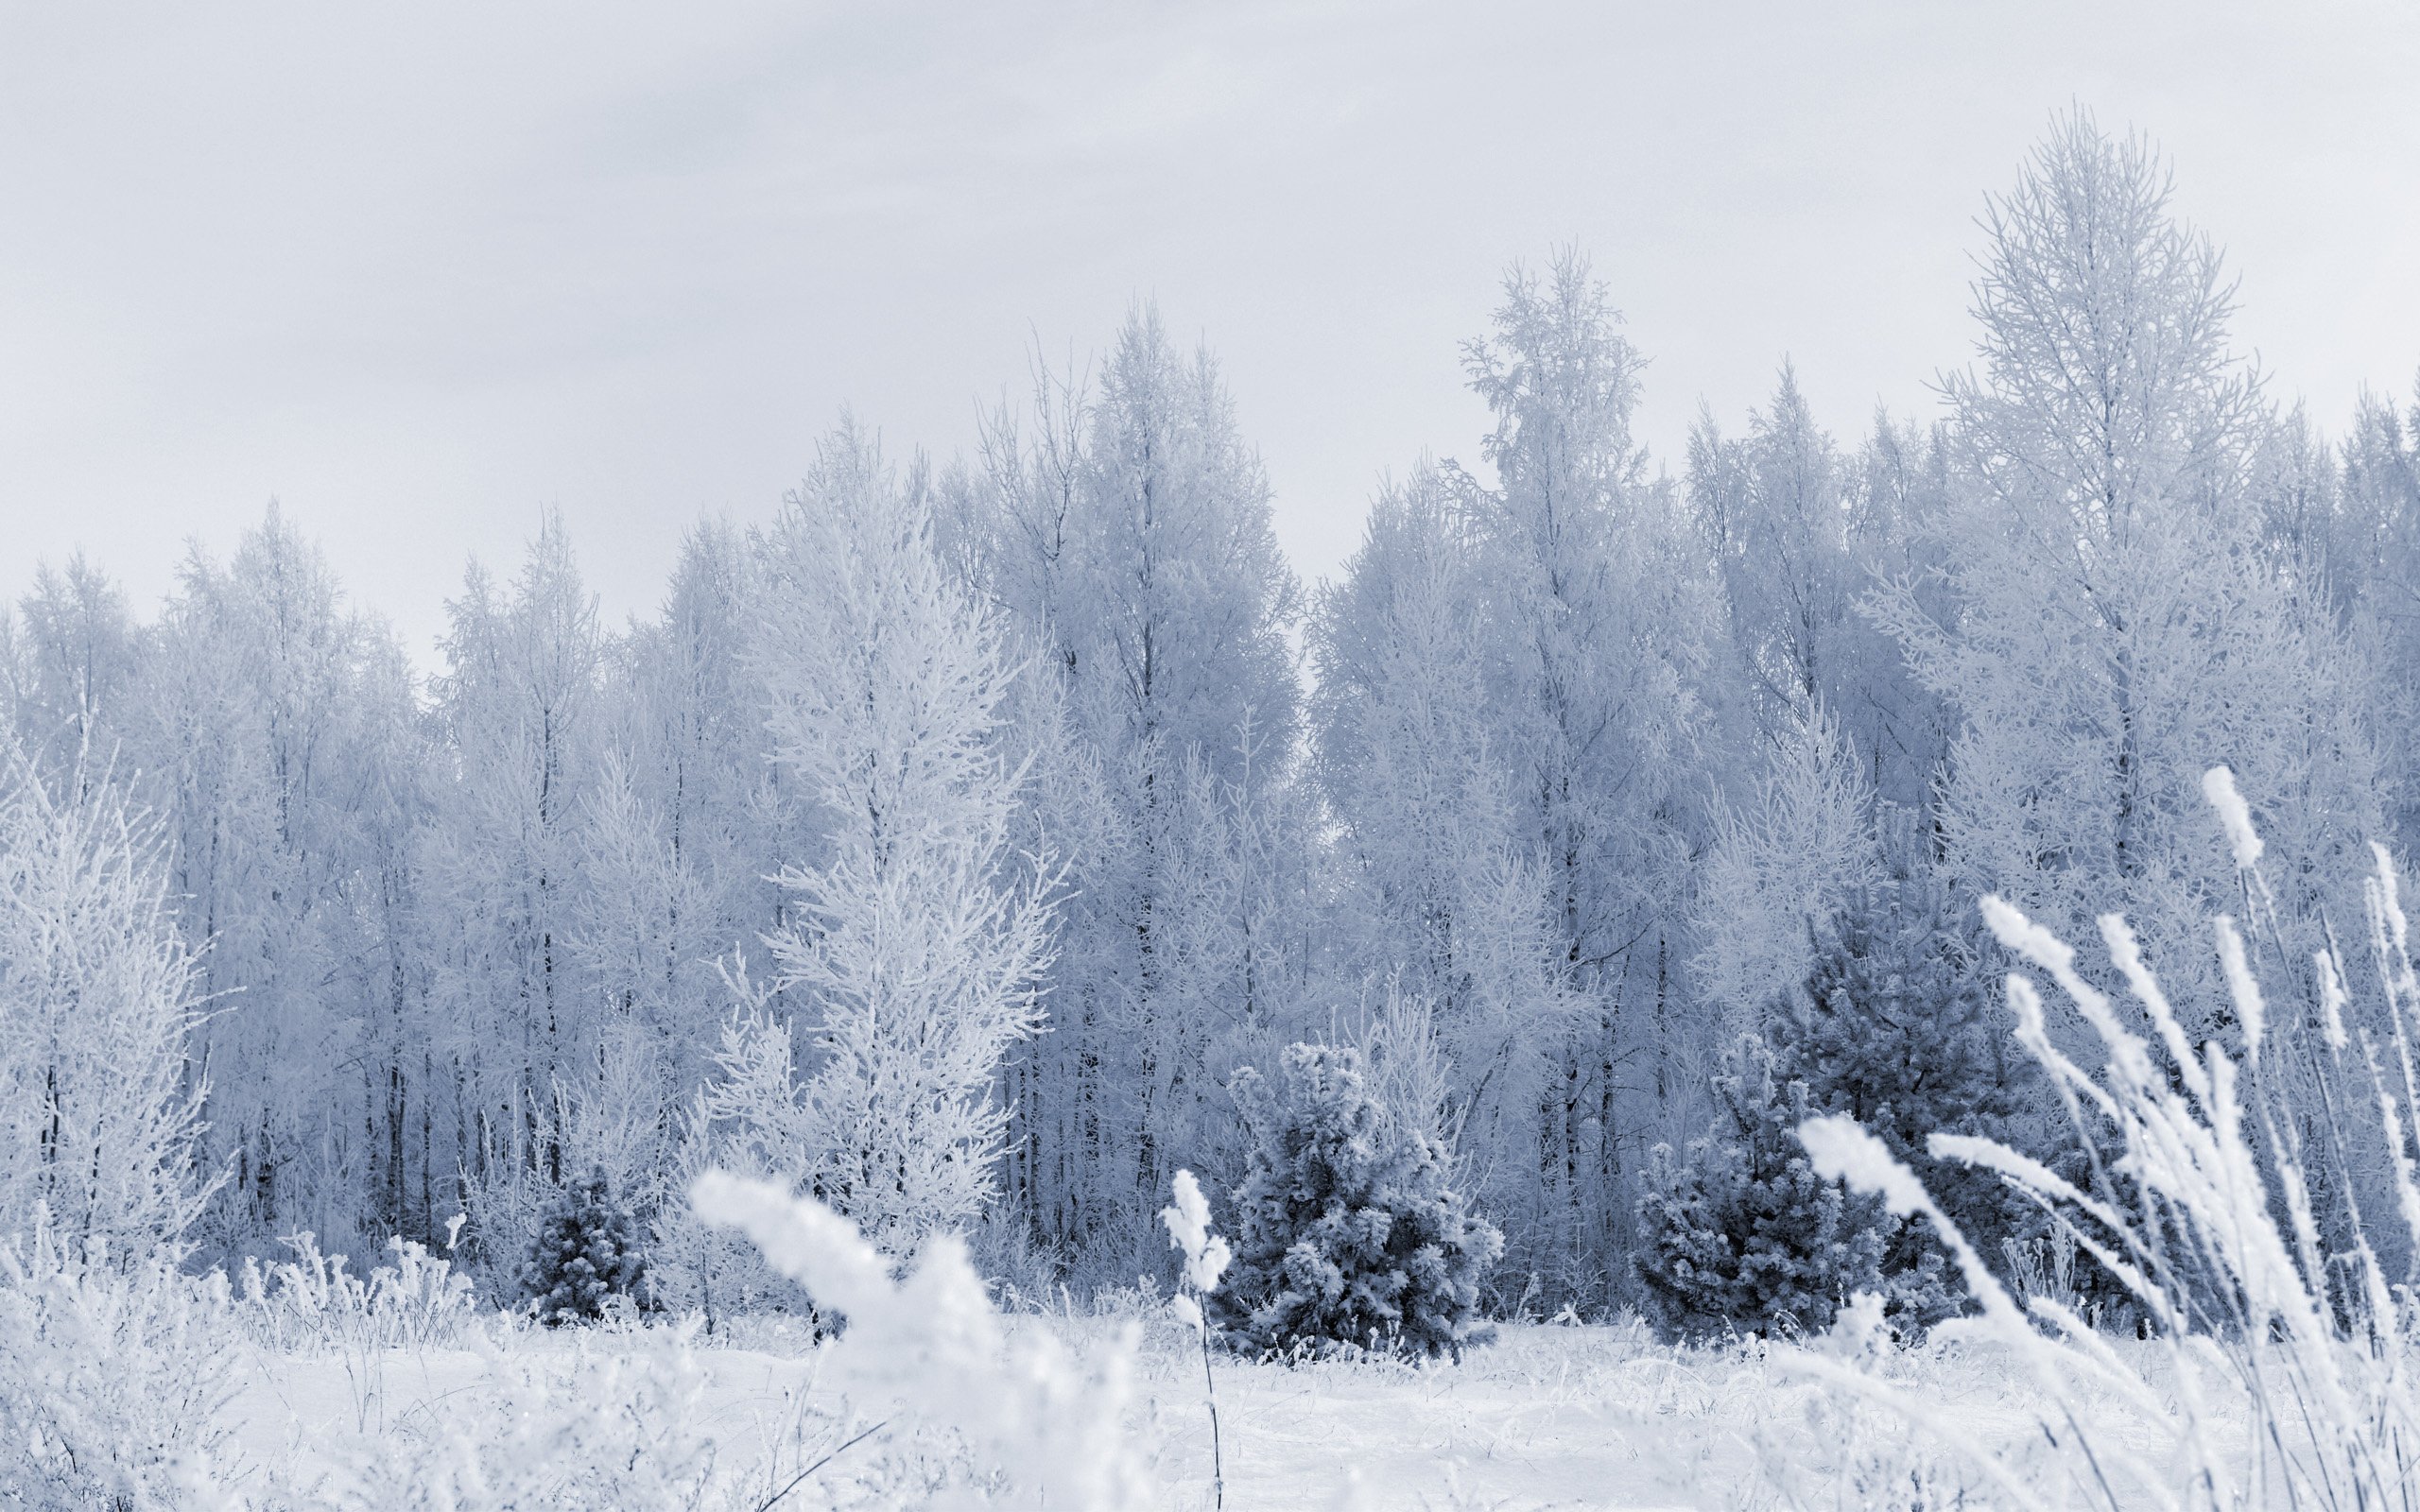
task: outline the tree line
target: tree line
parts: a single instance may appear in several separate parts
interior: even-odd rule
[[[1788,1099],[1986,1127],[2015,1142],[2057,1113],[1996,1054],[1995,954],[1973,902],[1997,891],[2071,940],[2124,912],[2198,1037],[2236,1032],[2202,923],[2239,885],[2200,778],[2228,765],[2258,815],[2278,885],[2273,948],[2306,976],[2330,928],[2354,926],[2369,843],[2411,853],[2420,579],[2420,408],[2368,395],[2343,436],[2323,437],[2228,342],[2234,290],[2212,243],[2178,219],[2154,152],[2066,114],[1982,217],[1971,363],[1941,378],[1939,408],[1841,438],[1818,421],[1789,364],[1742,424],[1702,416],[1681,458],[1652,458],[1633,431],[1646,367],[1582,255],[1513,267],[1461,369],[1493,418],[1463,461],[1417,458],[1377,490],[1359,547],[1332,580],[1305,586],[1275,542],[1270,488],[1214,361],[1139,305],[1090,370],[1040,369],[961,458],[893,457],[854,422],[836,428],[771,524],[694,527],[654,614],[606,626],[554,514],[509,577],[469,570],[428,677],[276,507],[222,560],[197,544],[154,614],[80,558],[43,569],[0,628],[14,919],[41,913],[40,826],[121,822],[191,954],[124,989],[161,996],[180,1048],[153,1099],[194,1108],[199,1132],[155,1143],[208,1190],[190,1232],[208,1254],[248,1253],[301,1229],[364,1254],[396,1232],[514,1263],[565,1193],[600,1178],[653,1234],[649,1275],[669,1288],[748,1290],[747,1259],[677,1219],[678,1195],[704,1164],[750,1167],[821,1194],[894,1249],[940,1228],[972,1228],[994,1271],[1091,1287],[1170,1266],[1157,1215],[1181,1168],[1235,1187],[1252,1139],[1229,1084],[1301,1041],[1353,1048],[1373,1093],[1450,1154],[1455,1182],[1505,1241],[1485,1284],[1498,1313],[1665,1298],[1698,1233],[1738,1261],[1718,1211],[1785,1189],[1757,1143]],[[24,927],[0,964],[14,1123],[31,1132],[104,1075],[96,1025]],[[9,1182],[76,1156],[38,1131],[11,1137]],[[2328,1177],[2350,1201],[2401,1151]]]

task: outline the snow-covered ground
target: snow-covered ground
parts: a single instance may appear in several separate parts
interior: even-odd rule
[[[1750,1346],[1675,1351],[1636,1328],[1521,1325],[1459,1364],[1279,1366],[1216,1363],[1229,1508],[1583,1509],[1867,1504],[1932,1473],[1943,1501],[1979,1490],[1972,1471],[1908,1452],[1896,1430],[1789,1370],[1790,1350]],[[744,1348],[700,1340],[684,1352],[666,1328],[624,1332],[504,1331],[492,1348],[312,1354],[251,1353],[231,1412],[246,1482],[303,1502],[421,1505],[395,1481],[448,1457],[441,1443],[493,1442],[512,1413],[579,1413],[573,1402],[604,1403],[594,1424],[607,1450],[642,1433],[622,1405],[631,1383],[652,1376],[672,1385],[648,1408],[663,1439],[705,1446],[721,1471],[763,1499],[869,1424],[875,1405],[850,1403],[822,1383],[820,1349],[798,1337],[750,1335]],[[1210,1507],[1212,1465],[1199,1357],[1176,1331],[1153,1328],[1142,1340],[1131,1427],[1171,1510]],[[947,1472],[947,1452],[894,1428],[848,1448],[781,1500],[784,1508],[918,1505],[917,1487]],[[1982,1441],[2005,1446],[2031,1432],[2005,1362],[1973,1352],[1903,1357],[1894,1371],[1920,1379],[1926,1398]],[[508,1452],[579,1453],[576,1419]],[[1109,1324],[1026,1317],[1017,1327],[1059,1329],[1095,1346],[1109,1338]],[[694,1398],[678,1389],[683,1357],[695,1365]]]

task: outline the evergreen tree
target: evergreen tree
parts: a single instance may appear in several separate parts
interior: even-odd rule
[[[1967,1234],[1992,1255],[2023,1226],[2019,1203],[1996,1177],[1929,1156],[1926,1141],[1935,1132],[2007,1137],[2021,1109],[2003,1037],[1994,1032],[1986,984],[1940,890],[1920,880],[1903,879],[1859,890],[1848,900],[1817,942],[1805,982],[1784,997],[1771,1027],[1777,1074],[1804,1088],[1812,1110],[1852,1115],[1926,1181]],[[1882,1275],[1895,1309],[1911,1321],[1929,1324],[1959,1310],[1949,1267],[1927,1225],[1895,1225],[1880,1260]]]
[[[1725,1071],[1711,1080],[1718,1109],[1712,1126],[1677,1159],[1669,1144],[1656,1145],[1650,1163],[1650,1189],[1638,1204],[1639,1250],[1635,1264],[1652,1319],[1667,1337],[1694,1338],[1789,1329],[1813,1333],[1828,1327],[1839,1307],[1855,1292],[1876,1290],[1891,1220],[1873,1196],[1855,1197],[1815,1173],[1794,1131],[1814,1110],[1806,1083],[1780,1079],[1772,1049],[1756,1035],[1742,1035],[1724,1055]]]
[[[1229,1086],[1256,1140],[1248,1177],[1234,1196],[1239,1220],[1236,1263],[1223,1288],[1209,1297],[1219,1322],[1232,1342],[1255,1352],[1358,1350],[1431,1358],[1488,1341],[1494,1334],[1478,1318],[1478,1283],[1503,1247],[1495,1227],[1471,1215],[1450,1182],[1451,1158],[1443,1142],[1393,1113],[1366,1085],[1357,1050],[1297,1043],[1284,1054],[1282,1086],[1273,1089],[1249,1066],[1239,1071]]]
[[[538,1228],[525,1270],[524,1282],[534,1300],[536,1316],[549,1327],[601,1319],[610,1296],[635,1297],[646,1268],[638,1246],[638,1221],[601,1174],[593,1174],[562,1190]]]

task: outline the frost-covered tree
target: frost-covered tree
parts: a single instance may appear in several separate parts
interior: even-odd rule
[[[1704,781],[1721,603],[1713,561],[1669,485],[1652,477],[1631,428],[1642,362],[1582,258],[1564,253],[1544,273],[1512,270],[1490,335],[1465,347],[1465,372],[1496,421],[1481,449],[1494,475],[1423,467],[1376,501],[1363,546],[1320,600],[1311,633],[1321,785],[1338,819],[1341,883],[1338,956],[1370,982],[1392,978],[1431,1004],[1463,1106],[1462,1152],[1508,1231],[1508,1261],[1553,1299],[1600,1304],[1621,1287],[1636,1158],[1686,1102],[1694,1048],[1686,861],[1706,838]]]
[[[1815,705],[1803,728],[1775,733],[1781,743],[1758,779],[1750,801],[1719,814],[1715,844],[1700,876],[1699,900],[1704,942],[1696,962],[1707,1003],[1745,1028],[1757,1009],[1804,978],[1823,931],[1849,899],[1882,880],[1883,858],[1872,793],[1858,757],[1825,710]]]
[[[670,841],[663,818],[640,790],[618,752],[608,750],[591,794],[576,861],[581,885],[571,907],[568,952],[588,975],[583,992],[596,1022],[581,1033],[583,1054],[560,1075],[567,1110],[577,1114],[561,1132],[567,1167],[595,1171],[650,1211],[664,1195],[674,1120],[703,1069],[710,1026],[719,1014],[721,992],[712,958],[733,941],[719,930],[711,885],[691,868]]]
[[[1948,543],[1932,526],[1945,512],[1951,486],[1945,424],[1938,421],[1925,428],[1878,412],[1875,426],[1856,456],[1851,505],[1852,539],[1860,565],[1857,602],[1866,631],[1857,674],[1833,713],[1866,764],[1876,798],[1903,815],[1923,816],[1926,850],[1933,849],[1930,823],[1958,716],[1945,699],[1911,668],[1897,637],[1866,609],[1878,584],[1888,582],[1919,612],[1939,621],[1954,613],[1955,595],[1948,583]]]
[[[433,684],[436,719],[449,773],[424,855],[431,900],[444,926],[434,934],[433,990],[445,1021],[430,1050],[449,1087],[455,1153],[467,1179],[478,1238],[507,1262],[525,1248],[543,1196],[527,1188],[559,1186],[565,1177],[555,1112],[558,1088],[580,1060],[596,1001],[572,948],[580,891],[579,856],[597,760],[596,705],[603,653],[594,597],[581,583],[564,523],[549,514],[513,583],[501,588],[475,563],[449,612],[445,672]]]
[[[137,1262],[178,1246],[216,1183],[195,1160],[207,1086],[187,1056],[202,1015],[196,962],[167,900],[164,848],[159,824],[133,805],[117,775],[85,752],[52,779],[11,738],[0,750],[0,1232],[23,1246],[39,1227],[78,1259],[99,1253]]]
[[[2223,760],[2279,818],[2270,831],[2300,879],[2349,874],[2342,852],[2375,824],[2377,774],[2342,644],[2325,609],[2298,592],[2263,548],[2247,482],[2255,442],[2267,423],[2255,376],[2225,347],[2231,294],[2211,244],[2171,217],[2167,172],[2141,140],[2113,140],[2081,112],[2061,117],[2010,192],[1990,201],[1982,275],[1976,289],[1980,367],[1949,376],[1952,499],[1935,523],[1948,602],[1927,605],[1905,580],[1876,602],[1919,677],[1961,716],[1939,815],[1942,844],[1967,886],[1997,888],[2070,934],[2113,908],[2135,919],[2155,959],[2174,954],[2179,981],[2210,968],[2188,939],[2204,905],[2235,889],[2197,792],[2200,772]],[[2318,900],[2307,893],[2287,900],[2290,913],[2308,919]]]
[[[680,1197],[689,1175],[678,1146],[699,1086],[714,1074],[713,1057],[731,1001],[721,971],[731,951],[786,924],[789,894],[772,880],[781,868],[811,857],[813,840],[782,767],[766,760],[763,692],[747,665],[761,554],[756,543],[728,525],[704,523],[684,538],[661,613],[631,625],[605,647],[599,689],[596,780],[583,797],[568,943],[597,1021],[581,1038],[579,1060],[562,1076],[567,1167],[600,1169],[645,1220],[684,1227]]]
[[[992,1189],[1007,1113],[992,1093],[1003,1053],[1039,1026],[1055,870],[1046,858],[1013,854],[1010,830],[1025,771],[1007,763],[999,740],[1004,699],[1016,674],[999,618],[946,576],[933,543],[932,503],[918,480],[903,485],[865,434],[845,426],[822,442],[815,469],[769,535],[764,625],[752,665],[769,697],[772,756],[794,775],[823,830],[822,861],[780,873],[798,900],[798,918],[768,941],[801,1011],[802,1057],[761,1002],[736,1030],[731,1057],[752,1066],[770,1117],[738,1111],[736,1136],[757,1160],[838,1210],[893,1253],[970,1220]]]
[[[2365,692],[2383,753],[2397,781],[2393,812],[2397,854],[2420,854],[2420,790],[2411,779],[2420,757],[2411,734],[2420,720],[2420,387],[2408,412],[2399,411],[2391,400],[2364,391],[2332,470],[2304,453],[2311,438],[2298,435],[2289,460],[2272,469],[2267,493],[2277,526],[2298,560],[2311,563],[2324,578],[2371,676]]]
[[[608,669],[608,746],[631,799],[655,833],[639,870],[674,869],[690,896],[658,923],[681,961],[702,960],[781,922],[790,896],[769,875],[809,841],[781,766],[767,762],[762,693],[746,664],[757,626],[753,610],[761,571],[760,545],[727,525],[707,524],[684,538],[661,614],[617,639]]]
[[[1649,1187],[1639,1202],[1640,1245],[1634,1262],[1651,1316],[1667,1336],[1692,1339],[1772,1332],[1819,1332],[1854,1293],[1877,1289],[1886,1238],[1896,1226],[1874,1197],[1853,1195],[1815,1172],[1795,1134],[1812,1109],[1805,1083],[1781,1076],[1770,1047],[1756,1035],[1742,1035],[1733,1043],[1712,1086],[1718,1109],[1710,1127],[1680,1155],[1662,1143],[1652,1153]]]
[[[10,710],[19,738],[37,760],[71,767],[86,750],[108,750],[118,737],[119,722],[134,712],[127,705],[143,664],[141,639],[122,589],[78,552],[62,571],[43,563],[19,610],[22,625],[9,637],[8,679]]]
[[[1249,1172],[1235,1195],[1234,1262],[1220,1288],[1208,1297],[1212,1312],[1231,1345],[1257,1353],[1343,1350],[1435,1358],[1493,1338],[1478,1309],[1480,1282],[1500,1253],[1502,1238],[1493,1225],[1472,1215],[1451,1183],[1451,1156],[1442,1142],[1370,1093],[1357,1049],[1296,1043],[1285,1052],[1279,1084],[1273,1087],[1250,1067],[1239,1070],[1230,1089],[1255,1138]]]
[[[208,1226],[216,1242],[240,1249],[303,1228],[337,1243],[433,1224],[405,1201],[412,1160],[398,1147],[424,1085],[397,1057],[398,1034],[418,1034],[424,975],[413,912],[412,835],[424,779],[413,686],[385,628],[353,611],[318,549],[274,507],[223,564],[194,549],[149,640],[141,709],[124,716],[128,762],[140,761],[167,824],[171,881],[188,928],[209,947],[200,957],[204,994],[221,1008],[202,1027],[197,1050],[211,1086],[204,1150],[233,1176]]]
[[[1617,1284],[1632,1175],[1647,1131],[1662,1120],[1679,1077],[1670,1055],[1689,1035],[1682,1002],[1684,863],[1703,835],[1703,786],[1692,778],[1708,727],[1702,693],[1717,610],[1710,570],[1669,487],[1648,479],[1644,451],[1631,433],[1641,362],[1583,258],[1566,252],[1542,276],[1514,268],[1489,337],[1465,348],[1468,378],[1496,420],[1483,448],[1495,483],[1461,476],[1458,489],[1488,610],[1486,709],[1516,807],[1515,834],[1547,885],[1561,973],[1585,1005],[1554,1038],[1538,1130],[1534,1265],[1564,1294],[1599,1301]],[[1653,1069],[1634,1080],[1622,1072],[1636,1057]]]
[[[1527,835],[1488,703],[1475,696],[1490,670],[1488,603],[1475,551],[1447,475],[1425,465],[1374,500],[1359,549],[1318,595],[1308,636],[1316,680],[1310,707],[1317,737],[1314,768],[1328,812],[1334,816],[1341,898],[1330,923],[1334,950],[1362,980],[1387,982],[1391,1003],[1420,1002],[1444,1067],[1443,1122],[1458,1131],[1457,1159],[1473,1193],[1495,1211],[1525,1211],[1533,1205],[1541,1097],[1558,1029],[1578,1019],[1584,1002],[1572,986],[1548,870]]]
[[[1747,437],[1725,440],[1709,414],[1703,415],[1688,442],[1688,502],[1720,571],[1733,642],[1744,678],[1749,718],[1767,747],[1781,744],[1816,705],[1839,708],[1854,685],[1853,644],[1864,628],[1852,612],[1852,600],[1861,585],[1852,541],[1846,466],[1830,438],[1817,426],[1791,366],[1785,365],[1769,409],[1751,413]]]
[[[1712,776],[1736,785],[1798,740],[1821,712],[1866,764],[1866,781],[1884,800],[1912,807],[1925,802],[1940,759],[1937,713],[1906,677],[1897,644],[1855,608],[1878,576],[1913,577],[1936,564],[1923,555],[1911,557],[1913,517],[1938,494],[1937,448],[1882,417],[1860,455],[1844,455],[1816,421],[1791,366],[1785,364],[1770,404],[1750,414],[1745,436],[1726,438],[1706,413],[1689,438],[1686,489],[1689,510],[1719,568],[1737,681],[1718,701],[1741,744],[1754,746],[1756,758]]]
[[[999,605],[1047,684],[1020,701],[1021,743],[1046,773],[1033,820],[1069,836],[1070,895],[1057,932],[1051,1032],[1011,1069],[1017,1087],[1014,1175],[1034,1236],[1124,1275],[1132,1260],[1160,1251],[1155,1214],[1175,1168],[1226,1169],[1233,1137],[1219,1084],[1236,1063],[1288,1035],[1305,1008],[1306,932],[1296,928],[1312,887],[1309,808],[1298,791],[1299,695],[1288,635],[1300,591],[1275,542],[1268,482],[1208,352],[1182,353],[1148,304],[1130,317],[1092,383],[1042,373],[1028,413],[1003,413],[987,430],[983,472],[953,486],[949,551],[960,571]]]

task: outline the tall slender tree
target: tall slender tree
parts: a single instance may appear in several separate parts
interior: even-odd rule
[[[846,425],[822,443],[816,467],[769,536],[766,632],[752,663],[769,695],[772,755],[798,778],[825,833],[824,860],[780,874],[800,899],[800,917],[769,942],[804,1011],[798,1037],[752,1001],[726,1060],[737,1085],[711,1104],[758,1161],[791,1177],[895,1251],[909,1250],[936,1229],[970,1223],[992,1190],[1007,1113],[992,1094],[1003,1053],[1043,1022],[1039,993],[1046,968],[1054,864],[1010,850],[1011,824],[1026,771],[1007,763],[998,736],[1007,692],[1017,672],[997,616],[945,576],[933,542],[931,502],[917,479],[903,487],[865,434]]]
[[[1949,861],[1965,886],[1998,890],[2068,937],[2087,936],[2098,913],[2125,911],[2179,981],[2204,982],[2212,970],[2198,944],[2204,912],[2232,897],[2236,882],[2198,783],[2209,765],[2228,764],[2271,821],[2263,832],[2293,856],[2299,917],[2315,914],[2317,879],[2356,874],[2346,850],[2373,829],[2377,810],[2376,759],[2354,706],[2342,644],[2325,607],[2296,591],[2261,546],[2248,470],[2268,420],[2254,373],[2225,347],[2232,295],[2212,245],[2170,216],[2169,175],[2144,142],[2110,138],[2081,112],[2061,117],[2009,193],[1989,202],[1989,244],[1976,295],[1980,368],[1949,377],[1952,503],[1936,524],[1951,605],[1929,612],[1904,580],[1876,604],[1920,677],[1960,713],[1941,816]]]

